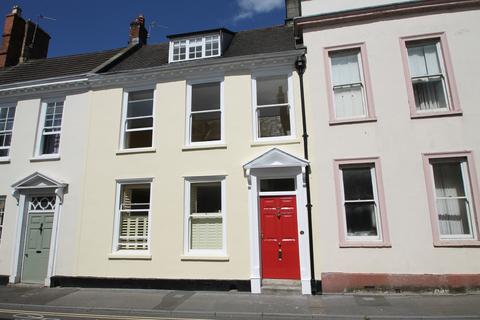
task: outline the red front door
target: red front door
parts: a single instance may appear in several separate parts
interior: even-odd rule
[[[277,196],[273,197],[260,197],[262,255],[262,277],[269,279],[300,279],[299,260],[298,237],[297,219],[296,200],[296,196]]]

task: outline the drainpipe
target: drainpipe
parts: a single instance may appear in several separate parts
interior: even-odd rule
[[[310,262],[311,278],[311,283],[312,293],[314,296],[317,292],[314,267],[314,254],[313,245],[312,222],[312,206],[311,202],[310,179],[310,165],[306,166],[305,179],[307,199],[307,204],[306,204],[308,219],[309,243]],[[298,56],[295,62],[295,67],[299,76],[300,82],[301,104],[302,116],[303,134],[304,158],[308,161],[308,139],[306,119],[304,88],[303,76],[306,69],[306,58],[305,54],[301,54],[303,55]]]

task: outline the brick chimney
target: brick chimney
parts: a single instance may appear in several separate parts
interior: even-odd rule
[[[135,44],[145,45],[147,44],[148,32],[146,28],[145,27],[145,18],[143,15],[139,15],[134,21],[130,23],[130,27],[129,42],[127,42],[131,45],[137,45]]]
[[[16,65],[27,60],[44,58],[47,56],[50,37],[47,33],[30,20],[26,21],[21,16],[22,11],[20,7],[14,6],[10,14],[6,15],[2,39],[2,46],[0,50],[0,68],[3,68]]]

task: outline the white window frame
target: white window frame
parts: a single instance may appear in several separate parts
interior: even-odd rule
[[[410,77],[410,82],[413,89],[414,80],[421,81],[425,81],[427,82],[431,79],[440,78],[442,82],[442,85],[445,96],[446,106],[445,108],[441,108],[421,110],[417,107],[416,100],[414,101],[415,105],[416,113],[422,114],[423,113],[431,113],[451,111],[452,109],[450,101],[451,101],[450,90],[448,82],[446,69],[445,66],[445,61],[443,55],[440,38],[427,38],[423,39],[416,39],[405,41],[407,61]],[[415,77],[411,75],[412,72],[410,68],[410,60],[408,51],[409,47],[423,46],[428,42],[435,44],[437,56],[438,56],[440,67],[440,74],[429,75],[425,76],[417,76]],[[415,100],[415,95],[413,91],[413,97]],[[419,42],[418,44],[415,42]]]
[[[0,244],[2,240],[3,231],[3,228],[5,216],[6,202],[6,196],[4,195],[0,195],[0,201],[3,201],[3,208],[0,207]]]
[[[120,139],[119,146],[119,150],[123,151],[134,150],[136,151],[144,149],[150,149],[154,148],[155,144],[155,116],[156,94],[156,89],[152,86],[145,86],[143,87],[125,88],[123,94],[122,108],[121,127]],[[148,90],[153,90],[152,109],[152,128],[142,128],[142,130],[130,130],[133,131],[145,131],[148,129],[152,129],[152,141],[150,147],[130,148],[125,148],[126,126],[128,108],[128,104],[129,94],[132,92],[143,91]],[[137,119],[144,118],[150,118],[145,116],[146,117],[137,117]]]
[[[362,119],[370,117],[369,110],[367,95],[367,91],[365,79],[364,68],[362,58],[362,49],[359,45],[359,47],[355,47],[336,50],[332,50],[328,52],[329,68],[331,83],[329,84],[332,96],[332,102],[334,117],[335,120],[355,120]],[[339,54],[345,54],[349,52],[354,52],[358,51],[356,55],[359,68],[360,78],[360,83],[355,83],[340,85],[334,85],[333,82],[334,77],[333,70],[332,55]],[[335,104],[335,89],[353,88],[355,87],[360,87],[361,91],[363,106],[363,115],[357,116],[339,117],[337,114],[337,108]]]
[[[188,146],[200,146],[221,145],[225,144],[225,130],[224,89],[224,77],[215,77],[211,78],[190,80],[187,81],[187,95],[186,100],[187,104],[186,109],[186,122],[185,145]],[[221,135],[220,140],[210,141],[206,141],[192,142],[192,114],[197,113],[206,113],[215,111],[219,110],[221,114],[220,119],[220,133]],[[192,112],[192,86],[199,84],[215,83],[220,82],[220,109],[202,111]]]
[[[381,216],[379,198],[377,186],[377,181],[375,163],[368,163],[362,164],[358,164],[344,164],[340,165],[340,187],[342,203],[342,213],[344,217],[344,223],[343,227],[346,241],[360,241],[358,242],[367,241],[383,241],[382,235],[383,233],[381,222]],[[344,206],[348,203],[370,203],[374,201],[375,214],[375,218],[377,229],[377,236],[349,236],[348,233],[347,223],[346,206]],[[372,186],[373,195],[373,199],[357,200],[345,200],[345,194],[343,172],[344,169],[356,169],[359,168],[369,168]]]
[[[62,140],[62,135],[65,117],[66,101],[65,97],[60,98],[54,98],[46,99],[42,100],[40,110],[39,122],[37,127],[37,140],[35,148],[35,158],[58,158],[61,152]],[[55,134],[59,134],[60,136],[59,148],[57,153],[47,154],[41,154],[41,150],[43,146],[44,138],[43,130],[45,129],[46,112],[49,103],[55,103],[57,102],[63,102],[62,118],[61,125],[59,129]]]
[[[114,224],[114,228],[112,246],[112,254],[131,255],[133,256],[138,255],[150,255],[151,249],[151,240],[152,220],[153,178],[141,178],[137,179],[117,179],[116,182],[115,210]],[[123,185],[128,185],[131,184],[150,184],[150,201],[148,213],[148,229],[147,248],[149,249],[143,250],[119,250],[118,247],[119,245],[121,214],[120,206],[121,202],[121,189]],[[147,211],[146,209],[141,211]]]
[[[189,177],[185,177],[184,184],[185,195],[184,204],[184,256],[215,257],[227,257],[227,237],[226,235],[227,217],[226,188],[226,178],[225,174],[220,176]],[[190,249],[190,245],[191,235],[190,231],[191,205],[191,185],[198,183],[211,183],[214,182],[221,182],[221,197],[222,205],[221,203],[222,229],[222,249]]]
[[[187,61],[215,57],[221,56],[222,52],[222,39],[220,34],[207,34],[205,35],[199,35],[186,38],[171,40],[169,44],[169,63]],[[206,55],[206,38],[214,37],[218,38],[218,54]],[[185,55],[185,59],[180,59],[174,60],[174,47],[179,43],[185,43],[186,54]],[[195,47],[196,40],[201,39],[202,45],[202,51],[200,57],[190,58],[189,53],[191,47]]]
[[[282,141],[287,140],[296,139],[296,129],[295,112],[293,88],[293,74],[291,70],[265,70],[267,71],[262,71],[252,74],[252,119],[252,123],[254,142],[269,142]],[[282,106],[286,104],[279,104],[259,106],[257,104],[257,78],[269,77],[272,76],[287,76],[288,94],[287,92],[289,110],[290,124],[290,135],[274,137],[259,137],[258,130],[258,116],[257,111],[259,108],[266,107]]]
[[[9,119],[8,116],[12,107],[14,110],[13,125],[11,130],[0,130],[0,134],[9,134],[11,135],[11,139],[10,144],[7,148],[7,146],[0,146],[0,149],[4,150],[8,150],[8,155],[6,156],[0,156],[0,160],[10,159],[10,154],[13,137],[13,133],[15,122],[16,108],[15,104],[0,104],[0,109],[4,108],[8,108],[7,114],[7,118],[4,120],[6,121]]]
[[[430,161],[430,168],[432,180],[433,192],[432,190],[435,212],[436,224],[440,241],[441,240],[472,240],[477,239],[476,228],[474,216],[474,211],[472,207],[473,203],[473,199],[470,186],[470,180],[468,170],[468,159],[456,158],[432,158]],[[469,224],[470,233],[465,235],[441,235],[439,213],[437,202],[440,199],[465,199],[467,204],[467,216]],[[459,163],[460,165],[463,185],[465,192],[465,197],[438,197],[435,188],[435,177],[433,168],[434,164],[440,164],[443,163]]]

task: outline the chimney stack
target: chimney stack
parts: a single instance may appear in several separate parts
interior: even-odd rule
[[[130,24],[129,45],[137,45],[135,44],[145,45],[147,44],[148,32],[146,28],[145,27],[145,17],[141,14],[132,22]]]
[[[31,59],[37,59],[44,58],[47,56],[50,37],[47,33],[30,20],[26,21],[21,17],[22,11],[20,7],[14,6],[10,14],[6,15],[2,39],[2,46],[0,50],[0,68],[3,68],[16,65]]]
[[[301,16],[301,1],[299,0],[285,0],[286,16],[286,24],[290,26],[293,22],[293,18]]]

